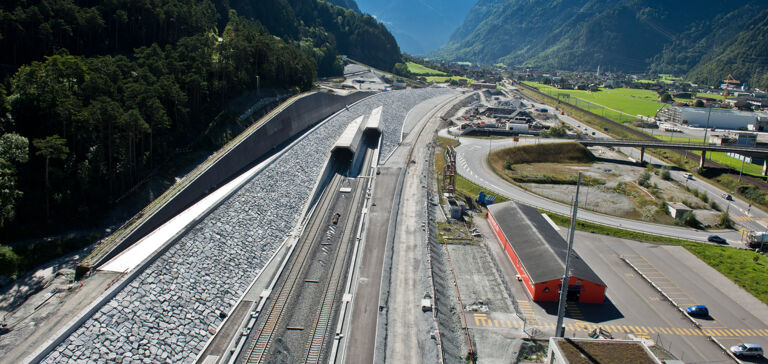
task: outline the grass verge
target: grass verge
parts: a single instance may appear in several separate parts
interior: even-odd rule
[[[474,200],[482,190],[487,195],[496,195],[496,202],[494,203],[499,203],[509,201],[509,199],[500,194],[489,189],[478,185],[470,181],[457,173],[456,178],[456,195],[464,197],[470,197]]]

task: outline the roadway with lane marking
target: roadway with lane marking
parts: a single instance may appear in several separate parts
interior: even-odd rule
[[[735,220],[739,217],[738,212],[741,216],[752,217],[756,219],[739,219],[738,221],[746,228],[753,231],[763,231],[768,230],[768,213],[752,205],[748,202],[736,197],[731,201],[724,200],[721,196],[726,193],[733,194],[733,191],[727,192],[701,179],[689,179],[686,177],[687,171],[672,170],[671,173],[673,179],[685,184],[689,187],[698,189],[706,192],[709,199],[713,201],[722,201],[721,205],[728,205],[731,209],[731,217]],[[534,102],[524,95],[519,94],[525,99],[534,107],[539,108],[544,107],[549,109],[549,112],[579,130],[584,130],[589,136],[590,134],[598,138],[612,138],[603,132],[577,120],[567,115],[559,115],[553,106]],[[617,148],[631,157],[639,159],[640,153],[639,149],[622,147],[624,148]],[[644,159],[650,163],[660,165],[666,165],[666,163],[646,153]]]
[[[698,336],[711,335],[719,338],[738,337],[768,337],[768,329],[757,329],[711,328],[700,330],[688,327],[670,327],[635,325],[621,325],[597,324],[580,320],[572,320],[572,323],[566,324],[567,330],[587,333],[599,328],[605,329],[612,333],[622,332],[639,336],[653,334],[659,334],[683,336]],[[518,329],[523,328],[523,320],[519,319],[502,319],[494,317],[500,314],[511,315],[507,313],[481,313],[466,311],[467,315],[472,318],[468,322],[468,327],[473,328],[500,329]],[[549,330],[554,330],[554,323],[550,322],[545,322],[542,326]]]
[[[518,143],[511,140],[494,140],[463,137],[459,138],[461,145],[455,148],[457,153],[457,172],[471,181],[483,187],[488,188],[495,194],[500,194],[513,200],[539,208],[565,215],[570,215],[570,205],[554,201],[525,190],[508,182],[491,170],[486,162],[486,158],[489,150],[494,151],[517,145],[543,142],[564,141],[555,139],[547,140],[535,138],[521,138]],[[711,232],[676,226],[650,223],[642,221],[617,217],[586,210],[579,210],[579,219],[616,227],[658,235],[663,235],[701,241],[706,241]],[[730,243],[739,246],[740,235],[737,231],[716,232]],[[446,136],[445,131],[441,131],[441,136]]]

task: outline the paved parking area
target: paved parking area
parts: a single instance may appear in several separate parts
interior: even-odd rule
[[[765,305],[681,247],[664,247],[660,254],[630,255],[625,257],[644,277],[659,289],[677,305],[684,308],[693,305],[702,304],[708,307],[710,314],[705,317],[696,317],[695,319],[701,328],[700,332],[715,338],[727,347],[745,342],[758,344],[764,347],[768,347],[768,309]],[[768,362],[763,358],[763,362]]]
[[[682,248],[649,244],[577,231],[574,245],[576,251],[608,285],[605,304],[594,304],[568,303],[566,311],[566,336],[587,337],[590,331],[601,328],[611,333],[615,338],[628,339],[638,338],[649,340],[685,362],[727,363],[732,361],[721,349],[708,338],[709,330],[719,330],[714,326],[708,326],[704,331],[698,328],[625,262],[621,260],[621,256],[643,257],[653,264],[673,265],[678,272],[668,274],[666,278],[674,277],[678,289],[688,289],[687,285],[676,280],[698,282],[692,278],[713,272],[701,272],[702,267],[679,262],[678,259],[697,260]],[[468,326],[492,330],[504,330],[523,328],[525,332],[543,337],[554,334],[557,310],[557,302],[532,302],[522,284],[515,280],[514,266],[507,260],[498,259],[507,281],[511,282],[513,294],[524,320],[516,320],[494,312],[478,313],[468,313]],[[747,318],[756,322],[753,326],[740,325],[729,317],[726,328],[751,330],[754,335],[742,338],[766,346],[761,340],[768,340],[768,326],[759,324],[760,320]],[[737,303],[730,303],[730,315],[744,317],[749,311]],[[741,338],[734,335],[731,342],[723,342],[724,345],[732,345]],[[718,319],[719,303],[710,308]],[[504,254],[501,249],[491,249],[496,254]],[[561,229],[561,233],[565,235],[567,229]],[[687,293],[692,297],[697,297],[691,292]]]

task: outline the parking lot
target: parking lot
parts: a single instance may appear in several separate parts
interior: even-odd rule
[[[601,304],[568,303],[566,311],[566,336],[587,337],[589,332],[599,327],[609,332],[616,338],[630,339],[637,338],[646,339],[686,362],[734,362],[731,358],[709,338],[710,334],[726,347],[743,342],[758,344],[765,348],[768,344],[768,307],[681,247],[649,244],[577,231],[573,247],[607,285],[606,302]],[[499,312],[467,312],[468,327],[496,330],[525,329],[529,334],[538,329],[542,337],[553,334],[557,311],[557,302],[532,302],[522,284],[516,281],[514,267],[507,259],[497,259],[504,252],[500,249],[491,249],[501,266],[501,270],[511,284],[512,291],[524,320]],[[698,327],[651,284],[649,280],[680,306],[684,308],[691,305],[703,304],[708,306],[711,316],[697,319]],[[637,270],[624,261],[622,257],[634,265]],[[561,234],[565,235],[566,229],[561,228]],[[755,362],[764,362],[764,357]]]

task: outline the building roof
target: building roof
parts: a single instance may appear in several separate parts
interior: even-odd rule
[[[683,203],[677,202],[667,202],[667,205],[677,210],[691,210],[691,208],[687,206]]]
[[[565,257],[567,253],[567,243],[546,219],[535,208],[513,202],[489,205],[488,208],[534,284],[562,278],[565,267]],[[575,277],[605,286],[605,284],[578,254],[574,251],[572,256],[570,274]]]
[[[579,339],[560,338],[552,337],[550,340],[550,345],[555,345],[566,363],[579,364],[612,363],[655,364],[660,362],[646,346],[639,341],[617,340]]]

